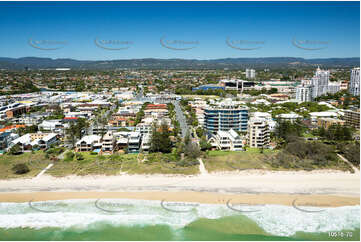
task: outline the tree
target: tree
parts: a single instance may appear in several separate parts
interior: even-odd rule
[[[172,143],[170,139],[169,127],[164,121],[159,128],[155,123],[153,126],[151,139],[151,143],[150,152],[155,152],[170,153],[172,149]]]
[[[184,139],[184,144],[186,145],[190,143],[191,142],[191,138],[189,133],[188,130]]]
[[[76,137],[79,139],[81,139],[83,135],[83,131],[89,128],[89,124],[86,119],[82,118],[79,118],[77,121],[77,122],[75,126],[76,132]]]
[[[199,127],[196,129],[196,133],[198,137],[202,137],[204,135],[204,131],[203,128]]]
[[[319,136],[327,139],[331,141],[347,141],[352,140],[352,131],[349,127],[337,124],[332,124],[327,130],[322,127],[318,129],[318,132],[317,132]]]
[[[22,153],[22,150],[19,144],[16,144],[10,148],[9,152],[13,155],[18,155],[16,154]]]
[[[195,159],[199,157],[201,153],[199,148],[197,144],[195,143],[189,142],[191,143],[186,144],[184,148],[184,152],[185,156],[189,158],[194,160]]]
[[[301,123],[297,122],[296,123],[292,123],[288,121],[279,121],[277,126],[275,134],[277,138],[281,138],[286,140],[287,142],[289,138],[293,136],[297,137],[301,136],[305,128],[303,127]]]
[[[76,135],[76,128],[74,124],[72,122],[69,127],[69,128],[66,129],[67,140],[68,139],[69,139],[72,145],[73,148],[75,145],[76,137],[75,133]]]
[[[266,92],[269,94],[274,94],[278,92],[278,89],[276,88],[272,88]]]
[[[21,136],[28,133],[36,133],[38,131],[38,127],[37,125],[33,125],[31,126],[27,126],[24,128],[22,127],[17,129],[16,133],[20,135],[18,136]]]
[[[76,122],[76,124],[72,123],[70,124],[69,128],[66,129],[66,134],[68,139],[70,140],[73,147],[75,146],[75,143],[76,139],[81,139],[83,136],[85,130],[89,128],[89,123],[86,119],[82,118],[79,118]]]
[[[209,142],[208,143],[205,137],[203,136],[200,141],[200,149],[203,151],[209,150],[213,147],[212,146]]]

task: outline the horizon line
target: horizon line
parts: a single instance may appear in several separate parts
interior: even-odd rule
[[[126,60],[143,60],[147,59],[168,60],[187,60],[208,61],[216,60],[229,59],[256,59],[277,58],[295,58],[307,60],[320,59],[347,59],[356,58],[361,59],[361,57],[330,57],[310,58],[299,57],[289,56],[281,56],[261,57],[225,57],[221,58],[205,59],[198,59],[192,58],[194,59],[178,58],[167,58],[147,57],[139,58],[119,59],[98,59],[96,60],[86,59],[66,58],[62,58],[42,57],[34,56],[14,57],[0,57],[1,58],[15,59],[32,58],[46,59],[57,60],[62,60],[66,59],[78,61],[105,61]]]

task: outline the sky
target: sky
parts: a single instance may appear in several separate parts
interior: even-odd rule
[[[81,60],[99,60],[153,58],[209,59],[251,57],[294,57],[313,58],[360,57],[360,2],[354,2],[0,2],[0,57],[28,57],[69,58]]]

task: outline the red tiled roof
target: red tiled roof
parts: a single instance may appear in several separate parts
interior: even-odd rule
[[[146,108],[147,109],[167,109],[167,105],[165,104],[148,104]]]
[[[1,129],[0,128],[0,132],[4,132],[4,131],[16,128],[24,128],[27,126],[23,125],[10,125],[12,126],[7,126]]]

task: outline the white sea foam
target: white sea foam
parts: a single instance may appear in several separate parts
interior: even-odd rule
[[[303,212],[298,210],[293,207],[273,205],[267,205],[259,212],[245,214],[254,221],[267,232],[277,235],[288,236],[292,235],[299,231],[308,232],[319,232],[338,231],[348,229],[353,229],[360,228],[360,206],[349,206],[333,208],[326,208],[308,207],[307,211],[322,211],[320,212]]]
[[[28,203],[0,203],[0,228],[7,228],[28,227],[32,228],[55,227],[61,227],[65,228],[74,227],[85,228],[90,225],[95,223],[102,222],[115,225],[144,225],[165,224],[176,228],[180,228],[200,218],[216,219],[226,216],[243,214],[254,221],[267,232],[276,235],[289,236],[298,231],[313,232],[339,231],[345,229],[354,229],[360,227],[360,206],[352,206],[333,208],[327,208],[323,211],[318,213],[306,213],[289,206],[267,205],[262,207],[258,206],[243,207],[242,210],[260,210],[256,212],[242,213],[231,210],[225,205],[201,204],[189,206],[189,204],[163,204],[168,208],[177,211],[190,211],[185,213],[172,212],[162,208],[160,201],[151,201],[124,199],[105,199],[99,201],[98,206],[107,210],[116,211],[122,211],[118,213],[111,213],[103,211],[95,206],[95,200],[73,200],[57,201],[38,203],[33,203],[31,208]],[[320,210],[319,208],[307,208],[311,211]],[[36,210],[39,209],[46,211],[57,211],[47,213]]]

